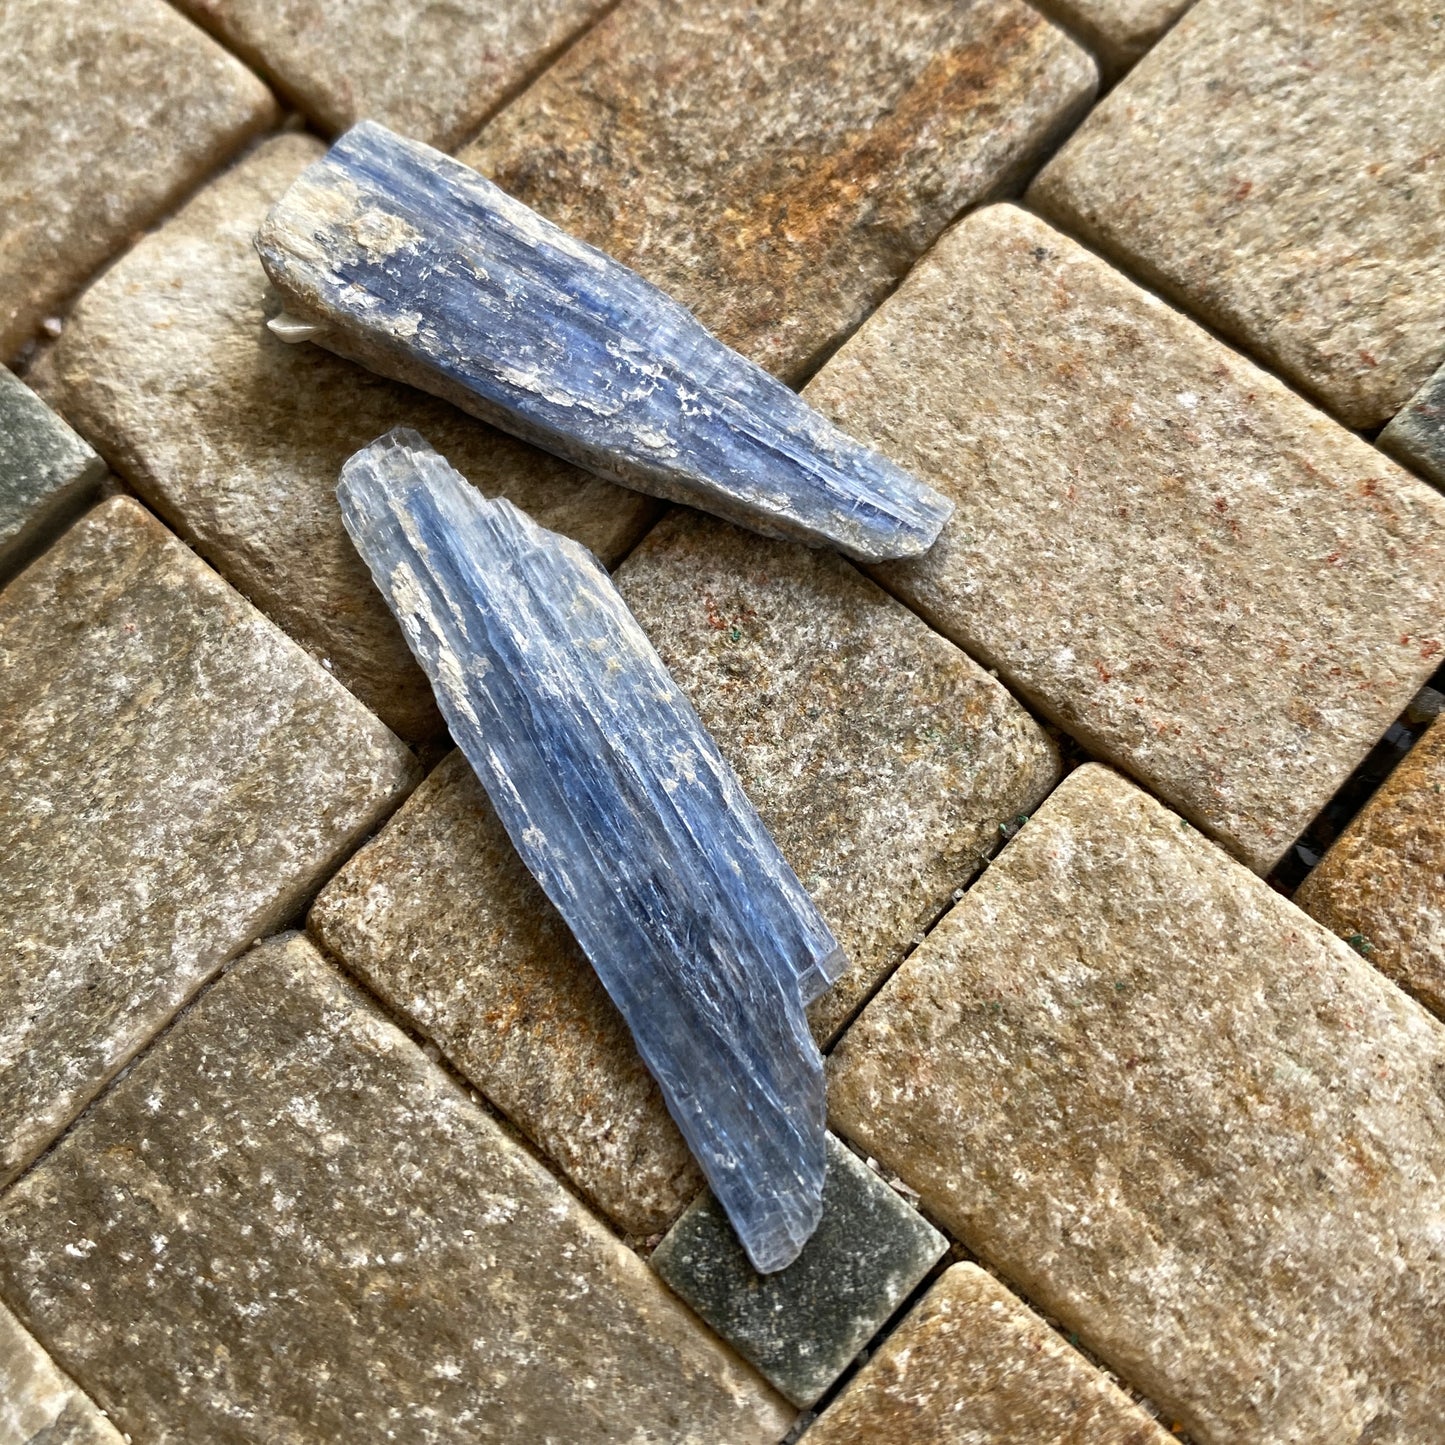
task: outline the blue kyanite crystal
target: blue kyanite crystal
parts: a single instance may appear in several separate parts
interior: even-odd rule
[[[764,533],[835,547],[866,562],[918,555],[934,542],[953,505],[929,487],[835,428],[782,383],[711,336],[687,310],[623,265],[565,233],[465,165],[368,121],[350,130],[281,197],[256,238],[263,265],[286,300],[288,316],[272,325],[286,340],[314,340],[383,374],[441,395],[493,424],[624,485],[706,509]]]
[[[505,500],[487,501],[415,433],[397,430],[347,461],[338,491],[346,527],[432,681],[453,736],[471,762],[518,851],[567,922],[624,1016],[666,1102],[757,1269],[772,1272],[792,1262],[818,1222],[825,1163],[822,1061],[808,1029],[803,1006],[837,977],[845,962],[833,937],[696,715],[600,565],[577,543],[539,527]]]

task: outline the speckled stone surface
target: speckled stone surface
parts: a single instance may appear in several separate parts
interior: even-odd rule
[[[121,1436],[85,1394],[58,1370],[53,1361],[4,1305],[0,1303],[0,1440],[7,1445],[124,1445]]]
[[[1042,0],[1039,7],[1078,34],[1100,59],[1106,75],[1117,75],[1137,61],[1172,23],[1192,4],[1194,0]]]
[[[91,447],[22,382],[0,366],[0,580],[24,563],[66,520],[97,495],[106,468]]]
[[[441,402],[393,384],[311,346],[289,346],[271,334],[264,323],[276,309],[251,241],[269,205],[323,148],[309,136],[287,135],[269,142],[205,190],[160,231],[146,239],[84,295],[60,340],[35,369],[34,384],[91,436],[130,483],[244,593],[405,738],[420,739],[441,728],[432,693],[342,527],[333,489],[347,456],[398,424],[414,426],[487,495],[505,494],[545,526],[567,532],[612,563],[625,553],[657,513],[656,504],[507,438]]]
[[[974,213],[948,234],[807,389],[813,404],[956,500],[957,511],[925,558],[879,570],[887,586],[1101,756],[1127,768],[1261,872],[1275,862],[1429,677],[1445,650],[1445,499],[1056,230],[1010,205]]]
[[[1107,1445],[1162,1445],[1178,1437],[1166,1433],[1113,1384],[986,1271],[965,1262],[947,1270],[807,1433],[810,1445]]]
[[[1445,1018],[1445,720],[1436,719],[1296,892],[1295,901],[1323,924],[1354,944],[1368,960]]]
[[[565,925],[520,860],[463,756],[456,751],[443,760],[388,825],[322,891],[308,917],[308,930],[388,1004],[409,1019],[601,1209],[626,1231],[641,1236],[663,1230],[702,1186],[701,1176],[631,1040],[627,1027]]]
[[[297,934],[267,942],[231,969],[45,1161],[0,1202],[0,1285],[55,1355],[134,1438],[294,1445],[321,1440],[636,1442],[771,1444],[785,1432],[792,1415],[753,1372],[722,1349],[627,1250]]]
[[[259,79],[162,0],[7,0],[0,14],[0,178],[0,360],[11,356],[90,273],[251,137],[280,119],[275,102]]]
[[[809,1011],[816,1035],[827,1040],[969,880],[999,841],[1001,826],[1032,810],[1058,779],[1057,752],[1048,737],[997,681],[838,556],[765,540],[695,513],[675,512],[653,530],[618,572],[618,587],[740,777],[749,796],[828,921],[853,966]]]
[[[1356,1440],[1418,1445],[1437,1431],[1445,1355],[1445,1256],[1439,1235],[1445,1178],[1445,1028],[1348,947],[1134,786],[1097,764],[1073,772],[853,1025],[833,1055],[830,1100],[834,1124],[919,1191],[925,1208],[1202,1442]]]
[[[417,763],[399,741],[136,503],[118,497],[95,508],[0,594],[0,930],[7,941],[0,986],[0,1184],[33,1158],[224,960],[285,919],[416,780]]]
[[[982,0],[958,6],[911,0],[880,6],[868,0],[802,0],[779,6],[746,0],[626,0],[491,123],[461,157],[547,217],[632,267],[681,301],[726,342],[785,379],[796,377],[861,320],[956,213],[1004,185],[1074,119],[1093,91],[1094,66],[1083,52],[1019,0]]]
[[[607,0],[431,0],[231,0],[180,0],[179,6],[267,77],[322,127],[338,133],[363,118],[374,119],[412,137],[447,149],[469,139],[488,114],[606,6]]]
[[[654,1251],[650,1262],[661,1278],[719,1334],[799,1407],[811,1405],[849,1364],[945,1252],[948,1242],[858,1157],[830,1135],[822,1217],[815,1232],[792,1265],[766,1277],[755,1273],[720,1207],[709,1193],[685,1212]]]
[[[1379,435],[1378,443],[1384,450],[1441,488],[1445,490],[1445,367],[1441,367]]]
[[[1435,0],[1381,0],[1351,5],[1312,0],[1271,5],[1249,0],[1201,0],[1090,118],[1031,186],[1030,201],[1267,362],[1353,427],[1378,427],[1396,412],[1445,357],[1445,252],[1440,245],[1440,216],[1445,210],[1445,17]]]

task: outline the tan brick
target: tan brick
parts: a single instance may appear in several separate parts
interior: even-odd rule
[[[811,1445],[1166,1445],[1172,1439],[1115,1386],[988,1273],[969,1263],[951,1267],[883,1344],[807,1434]]]
[[[376,120],[408,136],[448,149],[469,138],[491,111],[529,78],[568,38],[607,8],[607,0],[450,0],[445,5],[422,0],[179,0],[179,6],[262,72],[303,110],[325,127],[338,133],[362,118]]]
[[[432,692],[343,528],[333,492],[342,462],[352,453],[399,423],[416,427],[487,495],[505,494],[544,524],[576,536],[607,561],[617,561],[658,513],[651,500],[593,477],[500,434],[442,403],[372,375],[313,346],[286,345],[266,330],[266,315],[276,309],[251,241],[269,205],[323,148],[312,137],[289,135],[274,139],[204,191],[158,232],[148,237],[83,296],[61,340],[34,371],[33,382],[97,443],[128,481],[222,573],[404,737],[419,739],[441,730]]]
[[[921,559],[878,569],[887,586],[1101,756],[1128,769],[1260,871],[1268,869],[1331,796],[1437,665],[1445,636],[1445,500],[1205,332],[1045,223],[1009,205],[974,213],[950,232],[808,388],[808,398],[855,436],[878,447],[958,503],[937,545]]]
[[[1372,962],[1438,1014],[1445,1016],[1445,721],[1435,721],[1299,888],[1294,901],[1322,923],[1355,944]]]
[[[1436,1433],[1445,1363],[1445,1261],[1438,1232],[1445,1167],[1445,1028],[1350,949],[1136,787],[1096,764],[1073,773],[861,1015],[832,1056],[830,1103],[834,1124],[919,1191],[925,1208],[1131,1383],[1172,1412],[1200,1443],[1360,1440],[1415,1445]]]
[[[0,924],[7,942],[0,991],[0,1184],[14,1177],[228,958],[293,913],[317,884],[415,782],[416,762],[393,735],[132,500],[117,497],[95,509],[0,594]]]
[[[59,1371],[52,1360],[4,1305],[0,1303],[0,1439],[8,1445],[124,1445],[121,1436],[85,1394]]]
[[[0,10],[0,278],[0,359],[15,353],[49,312],[60,305],[96,268],[255,134],[280,119],[274,100],[255,76],[161,0],[8,0]]]
[[[1313,394],[1349,426],[1372,428],[1387,421],[1445,358],[1445,250],[1440,245],[1440,217],[1445,211],[1445,21],[1435,0],[1380,0],[1343,6],[1335,0],[1202,0],[1094,113],[1031,187],[1029,201]]]
[[[763,7],[748,0],[626,0],[495,120],[461,156],[552,220],[623,261],[679,298],[727,342],[786,379],[800,375],[871,310],[954,215],[1016,179],[1091,96],[1096,76],[1089,58],[1021,0],[980,0],[962,7],[924,0],[795,0]]]
[[[299,1445],[341,1440],[657,1442],[772,1445],[793,1415],[754,1372],[724,1350],[622,1245],[297,934],[268,942],[239,961],[0,1205],[0,1283],[45,1333],[57,1356],[134,1438]]]
[[[1039,8],[1058,19],[1082,37],[1102,62],[1107,75],[1116,75],[1135,63],[1194,0],[1041,0]]]

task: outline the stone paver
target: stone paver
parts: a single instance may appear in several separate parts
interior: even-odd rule
[[[1369,960],[1440,1015],[1445,1016],[1445,720],[1436,719],[1298,890],[1294,900],[1317,920],[1354,944]]]
[[[296,934],[266,943],[235,965],[37,1169],[0,1200],[0,1283],[59,1359],[135,1438],[285,1444],[326,1440],[645,1442],[772,1444],[792,1415],[760,1379],[713,1340],[630,1252]]]
[[[695,514],[676,512],[649,536],[618,573],[621,590],[714,735],[851,957],[854,967],[811,1011],[816,1034],[829,1037],[971,877],[1007,825],[1042,799],[1058,776],[1056,749],[1025,711],[963,654],[836,556],[767,540]],[[462,757],[447,759],[384,832],[323,891],[310,917],[312,931],[373,989],[417,1025],[614,1220],[636,1235],[665,1229],[702,1183],[623,1024],[556,913],[518,861]],[[459,876],[482,880],[476,887],[455,888]]]
[[[104,463],[77,434],[20,380],[0,366],[0,580],[26,561],[46,539],[96,496],[105,471]]]
[[[605,0],[408,0],[212,0],[179,0],[179,6],[265,75],[304,112],[335,133],[362,119],[373,119],[409,136],[449,150],[472,136],[485,118],[576,32],[607,7]]]
[[[364,849],[322,891],[308,918],[309,931],[384,1000],[440,1046],[451,1060],[603,1210],[628,1232],[643,1236],[663,1229],[702,1187],[702,1179],[615,1007],[556,911],[521,862],[463,756],[455,751],[436,768],[374,842]]]
[[[950,1267],[806,1435],[810,1445],[1164,1445],[1173,1439],[1001,1284],[973,1264]]]
[[[1440,1240],[1440,1201],[1445,1182],[1445,1028],[1349,948],[1140,790],[1098,764],[1073,772],[862,1014],[832,1056],[830,1102],[834,1123],[920,1192],[923,1206],[1203,1442],[1360,1440],[1417,1445],[1437,1432],[1445,1356],[1445,1257]]]
[[[54,1363],[4,1305],[0,1303],[0,1440],[6,1445],[123,1445],[123,1439],[89,1398],[57,1369]]]
[[[764,6],[749,0],[626,0],[483,131],[461,156],[542,213],[636,269],[678,297],[726,341],[781,376],[795,378],[864,317],[955,214],[1012,182],[1078,114],[1096,83],[1091,59],[1020,0],[980,0],[956,7],[923,0],[798,0]]]
[[[1097,753],[1129,769],[1262,872],[1276,861],[1438,665],[1445,642],[1445,499],[1075,243],[1018,208],[1000,205],[965,218],[807,388],[814,405],[954,498],[958,509],[924,558],[879,569],[886,585]]]
[[[8,943],[0,967],[0,1185],[13,1176],[51,1140],[224,960],[285,919],[412,784],[418,769],[409,752],[352,698],[132,500],[116,497],[92,511],[0,594],[0,930]]]
[[[1192,4],[1194,0],[1041,0],[1040,9],[1056,17],[1080,36],[1101,59],[1106,75],[1114,76],[1131,66],[1155,43],[1163,32]]]
[[[1445,210],[1445,18],[1435,0],[1374,0],[1366,5],[1307,0],[1275,5],[1251,0],[1201,0],[1086,122],[1029,190],[1032,203],[1266,361],[1353,427],[1376,427],[1390,418],[1445,358],[1445,248],[1440,247],[1440,217]]]
[[[274,99],[255,76],[162,0],[7,0],[0,12],[0,235],[0,360],[14,354],[51,310],[60,305],[90,273],[251,137],[280,119]]]
[[[1379,446],[1440,488],[1445,488],[1445,367],[1441,367],[1383,431],[1378,439]]]
[[[752,1268],[720,1206],[708,1193],[683,1214],[651,1256],[652,1267],[720,1336],[757,1367],[794,1405],[809,1406],[832,1384],[947,1250],[947,1241],[849,1149],[830,1136],[822,1215],[816,1231],[793,1264],[775,1274],[759,1275]]]
[[[608,562],[616,562],[658,513],[652,500],[599,480],[500,434],[442,403],[382,380],[315,347],[287,345],[266,330],[267,286],[251,241],[269,205],[323,148],[313,138],[290,134],[273,140],[205,190],[160,231],[146,239],[84,295],[60,341],[35,370],[34,384],[93,438],[126,479],[238,588],[317,657],[386,722],[408,739],[424,738],[441,727],[431,690],[342,527],[334,490],[342,461],[399,423],[413,426],[488,495],[504,493],[543,524],[575,535]]]
[[[698,514],[676,512],[651,533],[618,571],[618,587],[716,740],[849,957],[853,967],[809,1012],[816,1035],[826,1042],[963,887],[1000,840],[1000,827],[1033,809],[1058,779],[1057,751],[1042,730],[995,679],[837,556],[762,538]]]

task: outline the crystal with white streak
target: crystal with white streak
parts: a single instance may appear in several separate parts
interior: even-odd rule
[[[625,266],[569,235],[465,165],[368,121],[346,133],[278,200],[256,239],[263,265],[285,300],[288,314],[271,325],[285,340],[317,342],[380,373],[438,394],[491,423],[623,485],[705,509],[766,534],[832,547],[866,562],[919,555],[933,543],[953,505],[933,489],[837,429],[782,383],[711,335],[685,308]]]
[[[347,461],[338,491],[346,527],[431,679],[454,738],[471,762],[519,853],[566,920],[625,1018],[666,1102],[757,1269],[772,1272],[792,1262],[818,1222],[825,1165],[823,1067],[803,1010],[846,966],[840,949],[695,713],[601,567],[581,545],[539,527],[504,499],[486,500],[413,431],[393,431]]]

